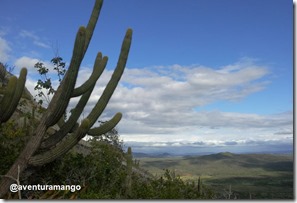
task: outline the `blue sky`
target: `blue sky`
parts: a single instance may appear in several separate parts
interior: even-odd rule
[[[185,1],[179,0],[105,0],[90,46],[82,65],[78,84],[89,78],[94,59],[99,50],[109,57],[107,69],[99,82],[86,110],[85,115],[92,108],[112,72],[117,60],[123,36],[127,28],[133,28],[133,40],[126,70],[119,86],[101,119],[107,119],[119,110],[125,115],[118,127],[119,132],[126,145],[132,145],[136,151],[157,150],[183,151],[188,150],[195,152],[218,149],[237,152],[247,150],[286,150],[292,148],[293,138],[293,2],[288,0],[189,0]],[[40,60],[50,67],[50,59],[58,52],[66,62],[70,61],[74,39],[78,27],[87,23],[94,1],[74,0],[70,2],[57,0],[45,1],[30,0],[26,1],[2,0],[0,4],[3,9],[0,14],[0,61],[15,66],[15,75],[23,65],[29,69],[29,75],[26,85],[32,91],[38,75],[32,66]],[[77,101],[73,98],[72,105]]]

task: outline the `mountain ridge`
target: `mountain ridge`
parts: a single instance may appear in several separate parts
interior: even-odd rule
[[[222,152],[205,155],[201,155],[166,157],[153,157],[139,158],[140,167],[146,170],[150,173],[156,176],[163,175],[165,168],[173,172],[182,179],[191,182],[201,179],[204,184],[209,186],[218,193],[224,193],[232,187],[232,193],[237,195],[240,199],[248,199],[251,195],[253,199],[263,199],[267,198],[280,199],[284,198],[286,199],[294,197],[294,158],[293,153],[287,154],[275,154],[261,153],[238,154],[227,152]]]
[[[197,156],[210,155],[215,154],[219,154],[223,155],[225,153],[230,156],[240,154],[265,154],[284,155],[294,155],[294,151],[290,150],[284,150],[282,151],[267,151],[251,152],[233,153],[228,151],[222,152],[209,152],[193,153],[175,154],[169,152],[161,153],[149,153],[137,152],[133,152],[133,157],[136,158],[143,158],[147,157],[147,158],[151,157],[152,158],[156,158],[161,157],[159,158],[166,157],[180,157]]]

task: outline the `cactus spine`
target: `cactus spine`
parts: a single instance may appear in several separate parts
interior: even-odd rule
[[[88,23],[87,27],[80,27],[77,33],[74,45],[71,61],[68,69],[65,75],[35,130],[34,129],[33,135],[19,156],[6,175],[0,182],[0,198],[4,196],[7,192],[12,180],[5,177],[16,177],[19,165],[22,173],[29,165],[34,166],[39,166],[50,162],[60,157],[67,152],[83,138],[87,134],[94,136],[99,136],[109,131],[115,127],[122,118],[122,114],[118,113],[110,120],[98,127],[92,127],[104,110],[108,103],[124,71],[129,53],[132,37],[132,29],[127,30],[123,41],[117,65],[112,76],[100,98],[88,116],[82,121],[80,125],[77,122],[95,86],[96,82],[105,68],[108,58],[103,56],[99,51],[94,64],[93,71],[89,79],[84,84],[75,89],[75,85],[78,74],[79,68],[86,52],[98,19],[102,5],[102,0],[96,0],[91,16]],[[81,95],[81,97],[75,108],[71,111],[71,115],[66,122],[60,121],[64,114],[69,103],[70,99]],[[22,84],[22,82],[15,84],[16,79],[12,79],[9,86],[11,90],[6,93],[10,95],[17,94],[13,92],[19,91],[16,87]],[[47,130],[55,124],[61,128],[55,133],[46,137]],[[7,100],[12,97],[8,97],[1,100],[1,104]],[[21,75],[23,80],[26,72]]]

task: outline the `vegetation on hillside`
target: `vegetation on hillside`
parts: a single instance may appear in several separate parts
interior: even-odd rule
[[[32,168],[31,174],[24,179],[20,180],[21,184],[28,184],[32,185],[36,184],[57,185],[78,185],[82,188],[73,192],[69,191],[33,191],[27,190],[21,192],[22,199],[210,199],[214,198],[213,192],[207,187],[196,181],[187,182],[182,180],[174,171],[164,170],[163,175],[155,177],[140,168],[138,164],[131,157],[130,162],[135,170],[129,174],[128,166],[124,164],[127,153],[123,151],[123,146],[119,139],[119,135],[113,131],[99,139],[93,139],[88,141],[87,150],[81,150],[78,146],[74,148],[63,157],[52,162],[39,167],[38,169]],[[22,148],[1,145],[1,153],[6,151],[6,154],[14,154],[13,150]],[[16,199],[20,198],[17,193],[10,193],[4,198],[11,198]],[[7,165],[0,165],[0,171],[7,171]],[[14,129],[6,129],[4,135],[9,135]],[[14,156],[5,157],[8,162],[13,162]],[[130,178],[130,185],[127,185],[127,178]],[[137,172],[142,171],[143,173]]]
[[[211,188],[215,194],[215,198],[229,199],[229,194],[232,194],[230,198],[245,199],[292,199],[294,196],[294,178],[293,169],[294,165],[292,155],[255,154],[235,154],[227,152],[229,153],[222,153],[199,156],[148,158],[149,157],[139,158],[141,167],[156,175],[162,175],[164,168],[176,171],[184,181],[189,180],[187,181],[195,180],[200,177],[203,181],[203,183]]]

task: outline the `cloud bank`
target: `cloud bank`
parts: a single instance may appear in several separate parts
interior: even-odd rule
[[[269,77],[270,73],[268,67],[257,65],[251,60],[245,59],[233,64],[215,68],[197,65],[185,66],[178,65],[149,67],[145,68],[127,68],[106,110],[100,119],[107,120],[116,112],[123,112],[123,118],[118,127],[121,137],[128,143],[141,143],[145,146],[149,145],[153,147],[168,147],[168,143],[174,143],[170,147],[179,146],[189,142],[191,147],[195,147],[195,143],[206,143],[218,146],[247,146],[249,142],[264,142],[269,145],[280,140],[285,140],[288,144],[292,143],[293,125],[293,115],[292,111],[266,115],[261,115],[256,112],[245,113],[235,112],[225,112],[221,110],[199,110],[199,108],[221,101],[234,102],[240,102],[253,93],[265,90],[270,83]],[[99,98],[112,73],[111,71],[106,71],[99,80],[86,108],[85,115],[90,111]],[[91,72],[90,68],[81,70],[78,85],[88,78]]]
[[[161,147],[177,147],[186,146],[190,147],[213,146],[250,146],[249,142],[264,142],[268,145],[280,141],[284,141],[290,145],[293,137],[293,113],[291,109],[286,112],[265,115],[257,113],[257,109],[253,112],[245,113],[226,111],[218,109],[203,108],[219,102],[236,102],[240,104],[246,97],[257,92],[265,91],[271,82],[269,67],[257,64],[254,60],[243,58],[237,62],[219,67],[211,67],[200,65],[184,65],[176,64],[165,66],[159,66],[127,68],[120,82],[100,120],[110,119],[117,112],[123,112],[123,117],[117,128],[125,143],[140,143],[144,146]],[[29,71],[26,87],[35,95],[34,90],[38,75],[33,65],[38,62],[43,62],[47,67],[52,68],[52,63],[25,55],[14,59],[14,65],[18,68],[27,67]],[[107,69],[99,79],[83,115],[85,117],[91,110],[103,92],[104,88],[113,72]],[[22,30],[18,36],[31,40],[33,44],[42,48],[50,47],[32,32]],[[0,59],[5,62],[11,57],[10,53],[11,49],[8,42],[4,38],[0,37]],[[90,67],[81,67],[77,82],[77,86],[81,84],[88,79],[92,71]],[[79,98],[73,98],[70,104],[72,109]],[[53,80],[54,87],[58,86],[58,80]]]

